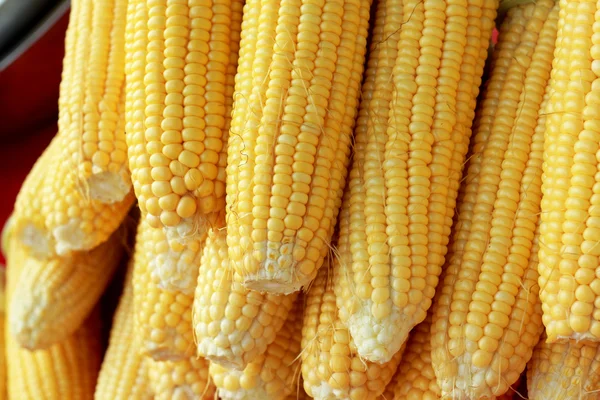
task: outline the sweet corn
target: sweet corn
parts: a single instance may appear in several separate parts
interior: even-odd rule
[[[8,394],[10,399],[29,400],[93,400],[94,388],[101,361],[100,321],[97,308],[75,333],[68,336],[62,341],[42,350],[31,351],[23,349],[19,346],[7,325],[5,330],[8,367]],[[20,300],[14,296],[15,290],[22,268],[23,262],[27,256],[27,250],[13,237],[10,241],[7,263],[7,301],[8,317],[10,321],[11,303]]]
[[[188,358],[195,354],[192,320],[192,310],[194,291],[204,242],[192,240],[180,251],[175,251],[168,245],[166,237],[162,229],[153,228],[143,219],[139,226],[134,258],[134,292],[137,333],[142,345],[141,351],[156,360],[178,360]]]
[[[300,342],[301,338],[303,297],[298,297],[288,315],[284,325],[272,343],[268,345],[266,351],[251,362],[241,371],[224,367],[215,363],[211,363],[210,373],[218,389],[218,397],[223,400],[252,400],[256,399],[285,400],[287,396],[295,392],[297,381],[300,375]]]
[[[287,294],[297,291],[314,278],[326,255],[335,224],[345,183],[349,158],[351,137],[363,68],[371,0],[336,0],[311,2],[304,0],[248,0],[245,4],[239,66],[236,82],[234,107],[228,148],[227,177],[227,215],[229,256],[244,285],[255,290]]]
[[[57,256],[50,259],[40,260],[30,255],[24,256],[18,281],[15,285],[15,296],[18,300],[11,303],[9,327],[19,345],[30,350],[47,348],[73,334],[81,325],[100,298],[118,265],[123,253],[122,239],[124,232],[118,229],[109,240],[90,251],[78,251],[65,256]]]
[[[587,344],[570,341],[563,343],[548,343],[545,333],[540,340],[527,367],[527,382],[528,396],[530,400],[556,400],[569,399],[588,400],[597,399],[600,391],[600,349],[597,343]]]
[[[296,297],[296,294],[286,295],[263,294],[243,288],[241,277],[235,273],[230,264],[227,251],[227,232],[223,229],[211,231],[207,240],[200,264],[194,302],[193,321],[198,351],[199,355],[227,368],[244,369],[251,362],[267,350],[267,346],[275,340],[278,333],[282,328]]]
[[[129,150],[129,160],[134,188],[143,217],[154,228],[166,228],[170,236],[183,238],[194,237],[211,227],[206,215],[225,211],[225,183],[226,145],[229,127],[242,16],[242,0],[192,0],[177,2],[165,0],[133,0],[128,14],[131,26],[127,39],[127,142]]]
[[[600,188],[600,177],[598,165],[600,154],[600,129],[597,125],[596,111],[599,107],[600,83],[600,3],[593,1],[569,1],[561,0],[560,13],[547,111],[546,140],[544,155],[541,215],[539,280],[544,322],[548,341],[555,342],[570,339],[593,342],[600,341],[600,310],[595,299],[600,291],[600,280],[595,271],[600,263],[598,242],[599,238],[600,197],[596,194]]]
[[[175,361],[159,361],[148,359],[149,367],[149,374],[151,385],[155,395],[155,400],[211,400],[215,399],[215,385],[210,381],[209,370],[209,362],[204,359],[193,356],[188,358]]]
[[[113,319],[108,348],[104,358],[96,386],[94,400],[152,400],[154,396],[149,386],[148,367],[148,361],[140,353],[140,343],[138,338],[134,333],[134,311],[132,278],[134,265],[130,262],[124,284],[124,288],[116,311]]]
[[[537,268],[537,228],[541,197],[542,156],[544,145],[544,93],[549,79],[558,19],[558,6],[551,0],[542,0],[535,3],[513,7],[500,30],[500,42],[476,122],[472,162],[465,176],[467,188],[458,216],[457,233],[433,311],[432,344],[432,362],[443,396],[484,399],[505,394],[522,373],[542,330]]]
[[[381,364],[362,360],[359,356],[349,331],[342,323],[338,315],[332,277],[337,274],[332,270],[339,267],[336,261],[332,269],[328,257],[308,291],[302,331],[301,354],[302,363],[301,367],[304,387],[308,395],[317,400],[333,400],[338,399],[361,400],[375,399],[382,394],[392,378],[401,358],[402,352],[397,352],[389,362]],[[347,210],[342,210],[342,221],[345,217]]]
[[[128,170],[125,137],[125,33],[127,0],[77,0],[72,2],[65,44],[65,54],[59,101],[58,133],[45,157],[39,161],[21,190],[15,205],[19,238],[38,256],[43,257],[66,254],[72,251],[89,250],[106,241],[125,217],[134,199]]]
[[[410,0],[386,0],[378,4],[373,38],[355,136],[355,152],[349,180],[351,224],[347,234],[352,238],[351,263],[346,285],[352,285],[343,301],[346,309],[340,316],[349,329],[361,357],[374,362],[386,362],[392,359],[406,340],[410,330],[424,319],[432,301],[446,253],[461,170],[467,150],[476,98],[498,3],[494,0],[454,2]]]

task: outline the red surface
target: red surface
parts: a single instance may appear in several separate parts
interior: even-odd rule
[[[5,70],[0,73],[0,120],[2,124],[0,131],[0,141],[8,136],[13,137],[19,137],[37,132],[51,124],[55,123],[58,110],[58,99],[64,49],[64,38],[68,23],[68,11],[50,30]]]

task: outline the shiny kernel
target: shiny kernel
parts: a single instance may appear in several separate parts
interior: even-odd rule
[[[185,196],[180,199],[176,209],[177,214],[182,218],[188,218],[192,216],[196,211],[196,203],[194,199],[190,196]]]
[[[161,209],[167,211],[174,211],[176,208],[179,200],[179,196],[175,194],[171,193],[171,194],[161,197],[160,197],[158,202]]]
[[[187,150],[183,150],[179,155],[178,160],[185,166],[189,168],[197,168],[200,163],[200,158],[196,154],[192,152]]]
[[[204,178],[202,174],[198,169],[192,168],[185,175],[184,180],[186,188],[190,191],[194,191],[195,190],[203,183],[204,179]]]

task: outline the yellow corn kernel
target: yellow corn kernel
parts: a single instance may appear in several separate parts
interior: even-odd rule
[[[465,175],[466,189],[458,214],[456,236],[433,310],[432,347],[432,363],[443,396],[459,398],[489,398],[506,393],[523,372],[542,329],[537,268],[538,236],[537,228],[541,198],[541,181],[544,141],[546,89],[550,74],[559,11],[553,0],[542,0],[532,4],[513,7],[500,30],[500,39],[475,126],[475,145],[470,165]]]
[[[599,169],[600,129],[597,125],[596,111],[599,107],[600,91],[600,1],[564,1],[560,3],[560,15],[550,85],[545,142],[542,189],[539,280],[544,322],[549,343],[570,339],[591,342],[600,341],[600,310],[595,300],[600,292],[600,280],[595,271],[600,262],[599,235],[600,174]]]
[[[46,348],[65,339],[78,329],[100,298],[118,265],[123,253],[122,239],[123,231],[118,229],[109,240],[89,252],[78,251],[65,256],[57,256],[50,259],[41,260],[27,254],[23,257],[20,274],[15,287],[15,296],[18,300],[11,303],[9,327],[19,345],[30,350]]]
[[[134,311],[132,278],[133,266],[131,261],[125,279],[124,288],[118,306],[113,319],[108,348],[103,360],[94,395],[94,400],[150,400],[154,398],[149,386],[148,369],[148,361],[140,353],[140,344],[138,338],[134,333]]]
[[[162,229],[151,227],[143,218],[139,225],[134,256],[134,296],[137,332],[141,343],[141,352],[156,360],[176,360],[188,358],[195,354],[192,320],[192,309],[195,286],[204,243],[193,240],[180,250],[174,250],[168,245],[166,237]]]
[[[312,283],[307,296],[302,330],[301,355],[302,362],[301,366],[305,389],[308,395],[318,400],[333,400],[337,399],[364,400],[376,399],[381,395],[392,378],[400,361],[403,352],[399,351],[388,362],[381,364],[363,360],[359,355],[349,332],[342,323],[338,315],[332,277],[339,273],[332,270],[339,268],[339,262],[334,262],[333,268],[330,267],[330,259],[326,258],[325,263]],[[342,209],[342,219],[348,211]]]
[[[212,400],[216,398],[215,393],[215,385],[210,381],[209,370],[209,362],[202,358],[193,357],[176,361],[159,361],[148,359],[149,367],[149,375],[152,389],[156,400]]]
[[[343,286],[351,286],[341,303],[346,307],[340,316],[349,329],[361,357],[374,362],[388,362],[405,342],[412,327],[423,321],[431,304],[447,249],[462,165],[465,158],[478,89],[498,4],[496,0],[455,2],[408,0],[387,0],[379,3],[375,21],[375,27],[355,136],[355,152],[349,179],[350,227],[346,234],[352,238],[350,266]]]
[[[266,351],[251,362],[242,370],[230,369],[211,362],[210,374],[217,388],[219,398],[223,400],[250,400],[259,399],[282,400],[296,391],[296,381],[300,374],[300,367],[299,363],[302,320],[303,297],[298,297],[288,315],[284,325],[272,343],[268,345]]]
[[[44,350],[29,351],[19,346],[7,325],[5,331],[7,358],[8,393],[10,399],[29,400],[93,400],[94,388],[101,362],[102,350],[99,313],[97,308],[81,326],[78,330],[61,341]],[[10,241],[7,263],[7,301],[8,319],[10,319],[11,302],[20,300],[14,296],[24,260],[28,255],[26,249],[13,237]]]
[[[240,276],[236,274],[230,264],[227,249],[226,229],[210,231],[201,259],[194,301],[193,323],[195,331],[195,336],[199,355],[228,368],[244,369],[246,365],[265,352],[268,345],[275,340],[287,317],[297,295],[284,295],[264,294],[244,288]]]
[[[309,2],[305,0],[248,0],[245,6],[239,66],[234,97],[234,107],[228,148],[227,177],[227,212],[229,256],[244,285],[254,290],[288,294],[306,285],[314,278],[326,255],[341,202],[349,159],[351,138],[363,69],[371,0],[338,0]]]
[[[225,204],[225,180],[226,146],[229,127],[242,17],[243,0],[191,0],[176,2],[165,0],[133,0],[129,10],[131,30],[127,36],[127,89],[126,110],[127,140],[133,185],[143,217],[154,228],[165,228],[173,237],[193,238],[209,229],[208,213],[223,213]]]
[[[600,348],[597,343],[588,344],[571,341],[560,343],[547,343],[547,335],[543,334],[533,353],[533,356],[527,367],[527,379],[528,399],[533,400],[556,400],[569,399],[588,400],[597,399],[600,388]]]

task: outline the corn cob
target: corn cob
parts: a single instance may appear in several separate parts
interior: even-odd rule
[[[134,333],[134,318],[133,287],[132,282],[133,266],[131,261],[124,282],[124,288],[120,298],[118,306],[113,319],[108,348],[102,364],[95,390],[94,400],[126,400],[130,399],[143,400],[149,400],[154,398],[149,388],[148,373],[148,362],[140,353],[140,343],[138,338]]]
[[[174,251],[169,246],[163,230],[150,227],[143,219],[139,226],[134,258],[134,284],[135,318],[138,336],[141,341],[141,352],[157,360],[176,360],[192,357],[195,353],[192,320],[192,310],[194,290],[197,277],[203,243],[193,240],[181,251]]]
[[[76,167],[81,184],[87,187],[90,198],[109,203],[122,201],[130,191],[131,183],[128,172],[124,125],[125,75],[124,63],[125,51],[125,33],[127,0],[78,0],[73,2],[70,15],[70,21],[65,44],[65,52],[59,102],[59,136],[64,136],[70,146],[62,149],[62,155]]]
[[[413,329],[410,334],[399,366],[392,380],[388,385],[384,393],[380,396],[379,400],[435,400],[441,398],[441,391],[437,383],[435,374],[433,370],[431,358],[431,341],[430,343],[431,314],[428,314],[427,318]],[[510,389],[504,394],[498,397],[493,397],[493,399],[500,400],[508,400],[513,398],[516,389]],[[512,387],[517,389],[519,381],[518,380]]]
[[[597,343],[587,344],[570,341],[563,343],[547,343],[547,338],[544,333],[534,351],[533,356],[527,367],[527,381],[528,399],[533,400],[556,400],[569,399],[588,400],[597,399],[600,391],[600,348]]]
[[[346,309],[340,316],[348,326],[360,355],[371,362],[388,362],[406,340],[409,330],[424,319],[433,297],[447,248],[460,175],[471,131],[471,120],[498,3],[494,0],[457,2],[446,2],[411,0],[389,0],[378,3],[374,33],[357,125],[355,153],[349,179],[351,224],[349,234],[353,238],[351,268],[347,281],[354,287],[346,292],[352,295],[342,300]]]
[[[300,357],[300,348],[302,317],[303,297],[298,297],[294,303],[294,307],[290,311],[283,327],[277,334],[276,339],[269,345],[264,353],[253,360],[242,371],[228,368],[211,362],[210,373],[217,387],[219,398],[223,400],[252,400],[256,399],[273,400],[285,400],[287,396],[293,393],[296,388],[296,381],[300,374],[300,366],[298,362]]]
[[[220,0],[201,2],[191,0],[175,3],[165,0],[134,0],[129,15],[131,29],[127,38],[127,73],[128,81],[127,116],[129,160],[134,188],[143,217],[154,228],[164,227],[172,237],[194,237],[196,233],[204,233],[210,226],[208,214],[222,212],[225,204],[225,181],[226,145],[229,127],[241,24],[242,0]]]
[[[155,400],[182,400],[186,399],[191,400],[210,400],[215,399],[215,385],[210,381],[209,370],[209,362],[202,358],[192,357],[176,361],[159,361],[148,359],[151,386],[155,394]]]
[[[226,229],[210,231],[201,260],[194,302],[193,321],[197,346],[199,355],[228,368],[244,369],[248,363],[254,360],[266,351],[268,345],[272,343],[283,325],[296,298],[296,294],[286,295],[261,294],[243,287],[240,276],[236,274],[230,264],[227,251]]]
[[[94,389],[101,361],[101,344],[99,336],[99,329],[98,314],[94,313],[76,332],[62,341],[46,349],[31,352],[20,347],[7,330],[6,335],[8,365],[8,388],[9,398],[24,400],[80,400],[93,399]]]
[[[103,293],[119,263],[122,253],[121,239],[123,232],[117,230],[109,240],[89,252],[74,252],[68,255],[44,260],[40,260],[30,255],[24,257],[18,281],[15,285],[15,298],[20,300],[11,303],[9,326],[19,345],[29,350],[46,348],[65,339],[76,331],[86,318]]]
[[[47,182],[46,175],[52,162],[57,156],[59,138],[55,136],[48,146],[36,161],[32,168],[23,182],[19,192],[14,206],[14,210],[10,218],[11,228],[11,235],[19,238],[23,244],[29,247],[30,254],[36,257],[41,258],[54,254],[55,246],[51,233],[44,234],[45,228],[45,218],[42,212],[43,202],[43,196],[39,195],[46,192],[51,189],[46,186]],[[9,221],[6,222],[3,232],[7,232]]]
[[[236,78],[235,98],[228,152],[227,189],[228,237],[229,256],[244,285],[250,289],[287,294],[298,290],[314,278],[326,254],[337,216],[345,183],[352,131],[363,68],[371,0],[339,0],[310,2],[294,0],[268,1],[248,0],[245,7],[238,74]]]
[[[109,238],[125,216],[134,199],[127,167],[124,118],[125,99],[124,86],[125,28],[127,0],[73,0],[65,44],[65,54],[59,101],[59,131],[43,163],[38,163],[39,168],[24,185],[15,205],[19,222],[17,232],[22,241],[41,257],[66,254],[72,251],[92,249]]]
[[[375,399],[382,394],[392,378],[401,358],[402,351],[397,352],[389,362],[381,364],[362,360],[358,355],[349,331],[343,326],[338,316],[332,276],[338,274],[330,268],[330,261],[328,257],[308,291],[302,331],[302,363],[301,367],[304,387],[308,395],[318,400],[332,400],[339,399],[362,400]],[[341,217],[343,221],[348,211],[343,209]],[[337,261],[332,268],[339,268]]]
[[[600,198],[595,194],[599,187],[598,160],[599,141],[597,136],[600,131],[596,124],[597,99],[600,94],[600,38],[600,4],[595,1],[563,1],[559,2],[561,8],[550,86],[550,100],[548,104],[543,173],[540,238],[540,296],[542,303],[543,319],[549,341],[554,342],[569,339],[592,341],[600,341],[600,311],[596,299],[600,291],[600,281],[595,272],[599,263],[598,231],[599,212],[597,206]]]
[[[492,67],[490,80],[483,98],[475,130],[473,161],[466,174],[468,198],[464,199],[458,217],[457,245],[453,248],[433,312],[432,345],[433,366],[443,395],[458,398],[489,398],[506,393],[523,371],[542,330],[537,280],[537,228],[541,195],[541,171],[545,124],[544,95],[550,73],[558,16],[558,6],[552,1],[543,0],[509,10],[509,18],[500,29],[499,53]]]
[[[99,312],[93,312],[79,329],[64,340],[44,350],[30,351],[20,348],[7,326],[5,331],[8,363],[8,391],[9,397],[21,400],[33,399],[64,400],[84,400],[93,398],[94,387],[101,361],[101,345],[99,335]],[[7,288],[8,318],[10,319],[11,301],[17,301],[14,290],[22,270],[23,261],[27,256],[27,250],[13,237],[10,241],[8,254],[7,277],[8,277]],[[82,353],[81,349],[87,350]]]

